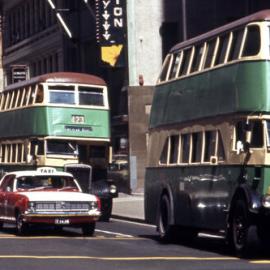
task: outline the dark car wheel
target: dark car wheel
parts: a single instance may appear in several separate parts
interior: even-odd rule
[[[99,220],[102,221],[109,222],[111,216],[112,210],[112,206],[113,202],[112,198],[108,198],[110,199],[101,199],[101,215]]]
[[[19,213],[17,213],[16,218],[16,233],[19,235],[23,235],[27,233],[28,229],[28,224],[23,221],[23,218],[21,214]]]
[[[82,225],[82,232],[84,236],[93,236],[95,229],[95,222],[91,223]]]

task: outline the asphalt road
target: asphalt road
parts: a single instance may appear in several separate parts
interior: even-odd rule
[[[30,235],[21,237],[15,236],[13,227],[5,227],[0,233],[0,270],[33,270],[43,270],[47,269],[68,270],[96,270],[123,269],[127,270],[132,269],[162,270],[166,269],[175,270],[213,270],[220,269],[229,270],[270,269],[270,256],[258,254],[252,258],[244,260],[235,257],[229,252],[227,247],[222,239],[210,237],[203,235],[190,243],[184,244],[176,242],[171,244],[163,244],[158,241],[157,234],[154,227],[148,225],[116,220],[106,223],[98,222],[96,232],[94,237],[83,237],[80,233],[80,229],[64,229],[63,231],[57,232],[51,229],[45,230],[33,230]]]

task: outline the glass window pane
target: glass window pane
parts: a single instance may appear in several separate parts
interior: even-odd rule
[[[235,149],[237,149],[237,142],[239,142],[239,141],[243,143],[245,142],[245,123],[242,121],[241,121],[237,123],[235,127]]]
[[[260,38],[260,31],[259,27],[254,25],[255,26],[249,26],[247,29],[247,35],[244,46],[242,57],[247,56],[251,56],[256,55],[259,53],[261,45]]]
[[[49,94],[49,101],[50,103],[59,104],[75,104],[75,96],[74,91],[50,91]]]
[[[173,164],[177,163],[178,159],[179,142],[179,136],[171,136],[170,139],[170,154],[169,163]]]
[[[188,49],[184,51],[183,52],[183,56],[180,69],[179,74],[179,76],[182,76],[187,74],[190,62],[191,58],[190,60],[191,56],[192,48],[191,48],[189,49]]]
[[[168,56],[168,58],[167,56],[163,65],[163,66],[159,79],[160,83],[161,82],[166,80],[169,66],[171,58],[171,55]]]
[[[170,71],[169,79],[171,79],[175,78],[178,68],[181,56],[180,58],[181,53],[180,55],[180,53],[176,53],[173,55],[173,59]]]
[[[99,88],[84,87],[80,86],[79,89],[79,104],[82,105],[102,106],[104,106],[104,102],[103,89]]]
[[[228,61],[232,61],[238,59],[239,57],[240,50],[243,38],[244,33],[244,29],[240,29],[233,32],[232,42],[230,48]]]
[[[181,152],[180,159],[180,163],[188,163],[189,161],[190,142],[190,134],[182,134],[181,137],[181,147],[180,154]]]
[[[44,98],[44,94],[43,87],[42,85],[38,85],[38,89],[37,90],[35,99],[35,103],[42,103]]]
[[[216,42],[216,39],[212,39],[214,40],[209,41],[207,45],[207,49],[206,58],[204,66],[206,68],[212,67],[211,66],[214,55]]]
[[[204,158],[204,162],[210,162],[210,160],[211,156],[215,156],[216,138],[216,131],[206,131],[205,134],[205,141]]]
[[[224,161],[225,159],[225,154],[224,147],[222,139],[220,132],[218,132],[218,146],[217,151],[218,161]]]
[[[69,141],[52,140],[48,140],[47,143],[47,152],[48,154],[65,155],[76,155],[77,151],[77,146],[75,142]]]
[[[251,148],[259,148],[263,147],[263,125],[261,121],[253,121],[249,124],[251,124],[252,128],[251,140],[250,145]]]
[[[200,44],[202,45],[197,45],[195,48],[193,63],[192,62],[191,72],[195,72],[199,70],[200,65],[203,54],[204,48],[204,44]]]
[[[167,138],[162,151],[160,158],[160,163],[163,164],[167,164],[168,148],[168,146],[169,138]]]
[[[191,161],[192,163],[199,162],[201,161],[202,143],[202,133],[198,133],[200,132],[196,133],[193,133],[192,136],[192,152]]]
[[[223,64],[225,61],[226,54],[228,46],[229,38],[230,37],[229,34],[227,34],[225,35],[220,37],[219,40],[219,44],[217,54],[214,65]]]

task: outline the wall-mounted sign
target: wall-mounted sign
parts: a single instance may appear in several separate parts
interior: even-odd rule
[[[123,59],[124,46],[126,43],[126,38],[125,34],[126,30],[126,21],[125,17],[126,3],[125,5],[126,0],[96,0],[96,20],[97,24],[96,28],[97,40],[100,45],[101,49],[101,60],[112,67],[117,67],[125,65]]]
[[[12,77],[12,83],[14,83],[28,79],[28,67],[25,65],[14,65],[11,67]]]

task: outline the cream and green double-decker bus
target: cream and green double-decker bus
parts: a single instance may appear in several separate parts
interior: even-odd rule
[[[94,183],[100,180],[107,180],[107,168],[109,160],[110,130],[110,116],[107,87],[105,81],[99,77],[87,74],[67,72],[58,72],[56,73],[44,74],[34,78],[8,86],[0,95],[0,169],[4,172],[20,170],[29,170],[44,166],[53,167],[59,170],[68,170],[79,175],[86,175],[86,182],[91,177]],[[107,192],[102,206],[108,206],[107,220],[110,214],[112,201],[112,196]],[[90,183],[81,183],[87,193],[91,187]],[[99,196],[103,196],[101,186],[99,185]],[[112,186],[112,192],[116,187]]]
[[[211,231],[224,235],[233,246],[237,254],[246,255],[251,249],[255,234],[263,242],[270,244],[270,46],[270,10],[264,10],[174,46],[167,55],[155,89],[150,118],[148,160],[145,178],[145,220],[157,225],[161,239],[168,240],[178,235],[183,237],[194,236],[201,231]]]

